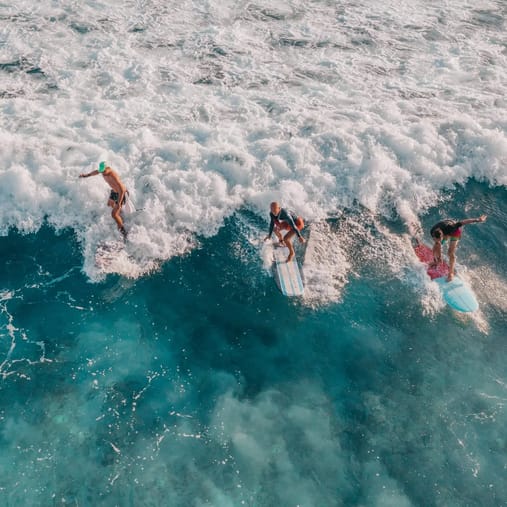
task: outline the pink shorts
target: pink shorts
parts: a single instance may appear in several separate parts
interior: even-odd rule
[[[459,228],[456,230],[451,234],[448,236],[451,238],[450,241],[456,241],[460,239],[462,234],[462,232],[461,228]]]
[[[278,230],[288,230],[290,231],[292,229],[289,223],[285,221],[279,221],[276,225]],[[295,221],[296,228],[300,231],[304,228],[304,222],[302,218],[301,217],[297,217]]]

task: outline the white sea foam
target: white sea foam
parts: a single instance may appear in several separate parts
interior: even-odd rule
[[[332,232],[330,225],[325,222],[315,224],[312,228],[305,255],[303,270],[305,282],[305,302],[311,305],[339,300],[346,284],[351,266],[342,244],[347,245],[339,234]]]
[[[480,296],[481,300],[485,301],[489,307],[493,308],[501,313],[507,312],[507,303],[505,289],[507,285],[507,280],[497,273],[486,267],[480,267],[472,272],[467,273],[468,277],[470,278],[469,283],[471,283]]]
[[[37,230],[45,220],[56,228],[73,227],[83,244],[84,269],[92,278],[100,276],[93,261],[98,241],[118,234],[105,204],[108,191],[101,178],[78,180],[77,176],[106,158],[119,172],[143,210],[129,217],[131,264],[118,270],[135,278],[163,261],[194,247],[197,235],[212,236],[232,212],[244,207],[262,215],[275,197],[310,220],[319,220],[357,202],[374,214],[397,215],[409,222],[438,202],[442,191],[473,177],[493,185],[507,185],[506,91],[506,61],[501,24],[479,20],[480,13],[456,0],[440,5],[412,1],[400,8],[397,2],[357,2],[353,5],[320,4],[304,9],[297,2],[205,3],[184,2],[170,7],[164,2],[82,2],[75,4],[18,0],[14,6],[1,6],[0,91],[2,97],[0,123],[0,232],[5,235],[12,226],[26,232]],[[494,14],[502,5],[491,0],[486,7]]]

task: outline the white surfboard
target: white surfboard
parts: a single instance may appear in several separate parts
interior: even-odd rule
[[[302,296],[304,292],[304,287],[298,265],[295,257],[289,262],[286,260],[289,254],[289,251],[287,247],[275,247],[273,253],[275,268],[275,273],[277,284],[284,295],[289,297]]]
[[[122,211],[127,214],[131,214],[135,212],[136,210],[136,206],[133,200],[130,196],[131,195],[127,195],[126,198],[125,203],[122,208]]]

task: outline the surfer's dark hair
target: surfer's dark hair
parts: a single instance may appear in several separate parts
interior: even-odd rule
[[[443,233],[442,229],[438,228],[432,232],[432,236],[437,239],[442,239],[443,235]]]

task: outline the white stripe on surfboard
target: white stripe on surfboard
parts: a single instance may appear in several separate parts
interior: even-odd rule
[[[282,291],[283,294],[287,295],[288,291],[285,282],[285,278],[287,278],[283,276],[283,262],[281,262],[277,258],[277,267],[279,271],[279,280],[281,285]]]
[[[285,295],[289,295],[288,288],[286,282],[286,278],[289,278],[285,274],[286,268],[284,268],[285,260],[285,255],[283,249],[275,249],[275,259],[278,273],[278,277],[280,282],[282,293]]]
[[[300,291],[298,291],[298,287],[294,286],[296,282],[299,286],[298,280],[297,273],[295,266],[295,262],[293,259],[290,263],[285,262],[286,269],[290,283],[291,287],[291,294],[296,294]]]
[[[282,293],[289,296],[292,295],[300,295],[303,293],[304,289],[298,267],[295,259],[288,263],[287,264],[286,257],[288,250],[286,249],[275,249],[275,260],[279,273],[279,277]]]
[[[290,285],[290,291],[286,292],[291,295],[295,294],[294,281],[292,276],[291,275],[290,264],[292,264],[293,263],[288,263],[285,261],[283,261],[282,266],[282,270],[286,272],[286,278],[288,281]]]
[[[278,271],[280,272],[278,277],[281,285],[282,292],[285,296],[289,294],[285,281],[285,277],[283,272],[284,270],[285,259],[283,251],[280,248],[275,251],[275,259]]]

